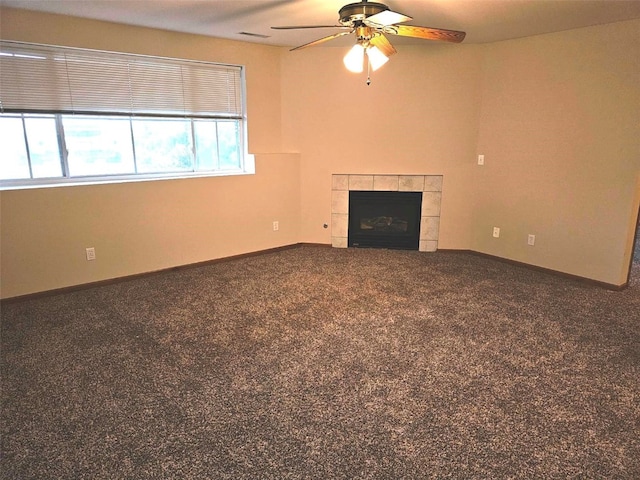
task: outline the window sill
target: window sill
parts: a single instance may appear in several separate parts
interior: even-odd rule
[[[141,182],[164,180],[173,180],[197,178],[233,176],[251,175],[255,174],[255,160],[253,155],[245,154],[244,158],[245,162],[245,169],[224,170],[204,172],[184,172],[158,173],[127,175],[97,176],[92,176],[68,178],[58,178],[30,179],[29,181],[17,180],[10,180],[0,181],[0,191],[21,190],[44,188],[96,185]]]

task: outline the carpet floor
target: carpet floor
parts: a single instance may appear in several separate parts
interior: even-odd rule
[[[1,479],[413,479],[432,478],[489,479],[518,478],[640,479],[640,262],[634,265],[630,287],[618,292],[468,254],[304,247],[155,275],[106,286],[3,305],[2,316]]]

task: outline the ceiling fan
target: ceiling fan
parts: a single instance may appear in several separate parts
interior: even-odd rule
[[[340,28],[342,31],[293,48],[291,51],[311,47],[342,36],[356,33],[356,44],[343,59],[347,69],[356,73],[362,72],[365,53],[368,59],[367,65],[374,71],[388,61],[389,57],[397,52],[385,35],[392,35],[458,43],[462,42],[466,32],[400,24],[410,21],[412,17],[390,10],[386,5],[362,0],[362,1],[345,5],[339,11],[339,23],[334,25],[282,26],[270,27],[279,30],[295,29]]]

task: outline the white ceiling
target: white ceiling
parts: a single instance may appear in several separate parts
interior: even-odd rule
[[[354,0],[88,0],[0,0],[2,6],[56,13],[142,26],[280,46],[297,46],[340,31],[330,29],[284,30],[272,30],[270,26],[295,25],[330,25],[338,23],[338,9]],[[414,17],[406,24],[466,31],[465,43],[485,43],[631,19],[640,18],[640,0],[378,0],[392,10]],[[393,43],[421,43],[430,41],[393,37]],[[258,38],[240,34],[241,32],[265,35],[269,38]],[[337,46],[342,39],[321,44],[325,46]]]

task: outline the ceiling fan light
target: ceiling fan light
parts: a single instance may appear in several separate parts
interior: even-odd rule
[[[366,51],[372,70],[375,71],[386,63],[387,63],[389,59],[380,49],[375,46],[369,46]]]
[[[354,73],[361,73],[363,70],[364,56],[365,50],[363,46],[358,43],[353,46],[345,56],[343,60],[346,68],[350,71]]]

